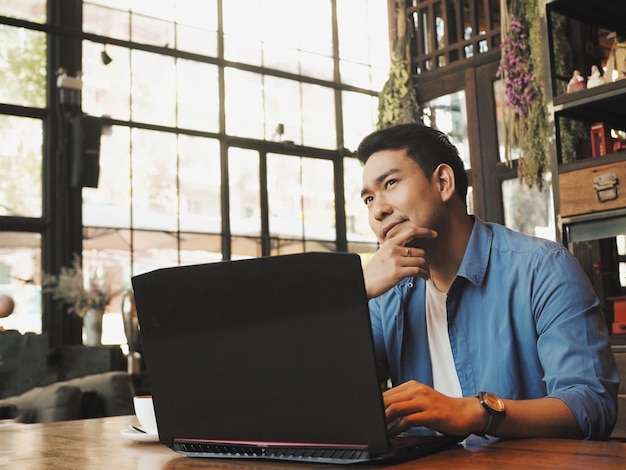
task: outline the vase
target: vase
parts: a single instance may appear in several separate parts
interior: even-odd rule
[[[101,345],[102,327],[102,321],[104,312],[101,310],[92,308],[87,311],[83,320],[83,325],[85,336],[85,346],[96,346]]]

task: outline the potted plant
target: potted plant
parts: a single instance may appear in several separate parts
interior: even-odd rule
[[[86,334],[86,344],[91,346],[101,344],[102,320],[105,309],[111,301],[119,292],[114,291],[97,275],[86,276],[83,270],[80,257],[75,255],[71,265],[62,267],[58,276],[45,274],[43,282],[43,291],[52,294],[53,299],[62,301],[69,305],[68,312],[82,318]]]

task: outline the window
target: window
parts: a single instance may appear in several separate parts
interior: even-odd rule
[[[366,254],[377,248],[358,195],[361,165],[348,153],[376,126],[377,94],[387,77],[389,62],[387,4],[376,0],[299,2],[288,0],[203,0],[60,0],[11,2],[0,0],[0,16],[20,19],[25,27],[11,26],[9,20],[0,21],[0,49],[2,58],[0,100],[0,216],[0,292],[14,296],[19,307],[9,324],[22,331],[42,331],[41,279],[44,261],[81,246],[85,271],[101,273],[116,288],[129,289],[131,276],[160,267],[296,252],[346,250]],[[59,95],[47,103],[47,90],[56,88],[59,63],[75,60],[67,74],[82,81],[79,111],[101,123],[98,186],[75,188],[53,175],[64,173],[58,162],[70,161],[71,128],[66,121],[77,110],[58,105]],[[104,319],[103,343],[124,344],[120,296],[110,304]],[[46,18],[46,10],[57,11],[82,10],[81,25],[74,25],[74,15]],[[83,37],[57,34],[82,27]],[[81,205],[79,217],[71,211],[76,201]],[[47,37],[54,50],[49,55]]]
[[[424,74],[457,63],[461,63],[498,48],[500,43],[500,0],[461,0],[453,2],[438,0],[413,0],[412,5],[407,8],[407,17],[411,19],[412,34],[411,51],[413,73]]]

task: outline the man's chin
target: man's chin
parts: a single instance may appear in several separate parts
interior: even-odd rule
[[[418,248],[422,249],[423,247],[424,249],[424,244],[428,240],[420,238],[416,238],[409,241],[404,244],[405,247]]]
[[[417,248],[427,250],[432,242],[432,239],[426,238],[415,238],[405,243],[404,246],[413,248]]]

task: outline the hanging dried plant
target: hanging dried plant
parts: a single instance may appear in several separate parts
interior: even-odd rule
[[[406,48],[406,14],[402,7],[398,11],[398,35],[392,56],[389,77],[378,96],[378,116],[377,129],[383,129],[398,124],[420,122],[420,111],[412,78],[409,71]]]
[[[537,0],[501,0],[502,34],[502,57],[498,73],[504,82],[505,97],[502,112],[504,124],[504,145],[506,158],[510,162],[512,149],[519,149],[521,154],[518,164],[518,175],[521,181],[531,187],[536,186],[539,190],[543,190],[543,175],[549,167],[548,126],[544,92],[541,80],[544,74],[538,6]]]

